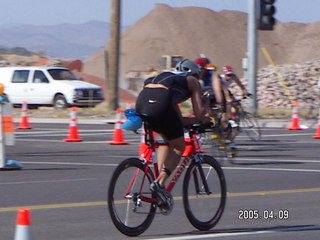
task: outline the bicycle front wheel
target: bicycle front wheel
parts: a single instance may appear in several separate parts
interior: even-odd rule
[[[262,140],[261,139],[261,130],[257,120],[256,119],[251,113],[247,112],[243,112],[241,116],[240,125],[242,131],[246,133],[249,138],[254,141]]]
[[[117,229],[124,234],[130,236],[136,236],[141,234],[149,227],[153,220],[156,209],[156,205],[152,200],[152,194],[149,189],[150,183],[154,180],[154,176],[151,170],[145,171],[145,166],[141,160],[137,158],[129,158],[120,163],[114,172],[109,185],[108,196],[108,206],[110,215],[113,222]]]
[[[226,183],[223,171],[218,162],[213,157],[206,155],[201,155],[202,159],[199,162],[193,161],[190,165],[186,173],[183,184],[183,202],[186,215],[190,223],[196,228],[200,230],[208,230],[215,226],[219,221],[223,213],[226,201]]]

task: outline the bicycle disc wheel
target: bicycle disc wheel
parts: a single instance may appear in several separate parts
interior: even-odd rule
[[[149,227],[153,220],[156,209],[156,204],[152,203],[152,195],[149,189],[150,183],[154,180],[154,176],[150,169],[146,172],[144,172],[144,164],[139,158],[129,158],[120,163],[113,173],[109,186],[108,195],[108,206],[110,215],[113,222],[117,229],[122,233],[129,236],[136,236],[144,232]]]
[[[255,117],[251,113],[247,112],[243,112],[241,117],[240,124],[241,130],[246,133],[249,138],[254,141],[258,141],[261,140],[261,130],[259,126],[258,122]]]
[[[202,160],[199,162],[192,162],[189,167],[186,173],[183,184],[183,202],[186,215],[190,223],[196,228],[200,230],[209,230],[217,224],[223,213],[226,201],[226,183],[223,171],[218,162],[213,157],[206,155],[202,155]]]

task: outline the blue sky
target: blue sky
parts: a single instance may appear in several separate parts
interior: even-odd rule
[[[0,0],[0,7],[1,12],[0,17],[0,25],[15,24],[25,24],[48,25],[67,23],[82,23],[93,20],[109,21],[110,17],[110,0],[54,0],[50,1],[46,0]],[[195,6],[209,8],[215,11],[219,11],[223,9],[236,10],[247,12],[249,0],[122,0],[122,25],[131,25],[144,16],[155,7],[155,3],[164,3],[174,7]],[[277,0],[276,5],[277,11],[276,18],[282,22],[299,22],[306,23],[320,21],[320,0]]]

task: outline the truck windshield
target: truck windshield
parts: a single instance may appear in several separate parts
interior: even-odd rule
[[[58,80],[80,80],[80,78],[76,76],[73,72],[67,69],[49,69],[48,71],[52,77],[53,79]]]

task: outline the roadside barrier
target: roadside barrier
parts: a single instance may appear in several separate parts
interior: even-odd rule
[[[1,102],[0,100],[0,169],[3,170],[18,170],[24,167],[23,166],[20,162],[19,162],[15,160],[7,159],[6,156],[5,146],[12,146],[15,144],[14,133],[14,126],[12,114],[12,104],[5,102]]]
[[[122,111],[119,107],[116,111],[115,124],[114,130],[113,139],[112,141],[108,141],[107,143],[113,145],[125,145],[129,144],[128,142],[124,141],[123,134],[123,129],[121,129],[122,121]]]
[[[20,125],[15,128],[20,129],[31,129],[33,128],[29,125],[28,114],[28,103],[27,101],[23,101],[22,105],[21,114]]]
[[[70,117],[71,117],[69,127],[69,133],[68,137],[63,140],[66,142],[79,142],[84,140],[80,138],[79,138],[78,134],[77,117],[76,113],[77,109],[77,107],[73,106],[72,108],[71,106],[71,110]]]
[[[320,109],[319,107],[318,114],[318,119],[317,126],[316,135],[311,138],[317,139],[320,139]]]
[[[15,235],[14,240],[32,240],[31,227],[31,216],[30,211],[27,209],[19,209],[17,215],[16,224]]]
[[[299,106],[297,102],[296,101],[293,105],[292,117],[291,122],[291,126],[287,129],[290,130],[302,130],[301,126],[300,128],[299,117],[299,108],[298,108]]]

